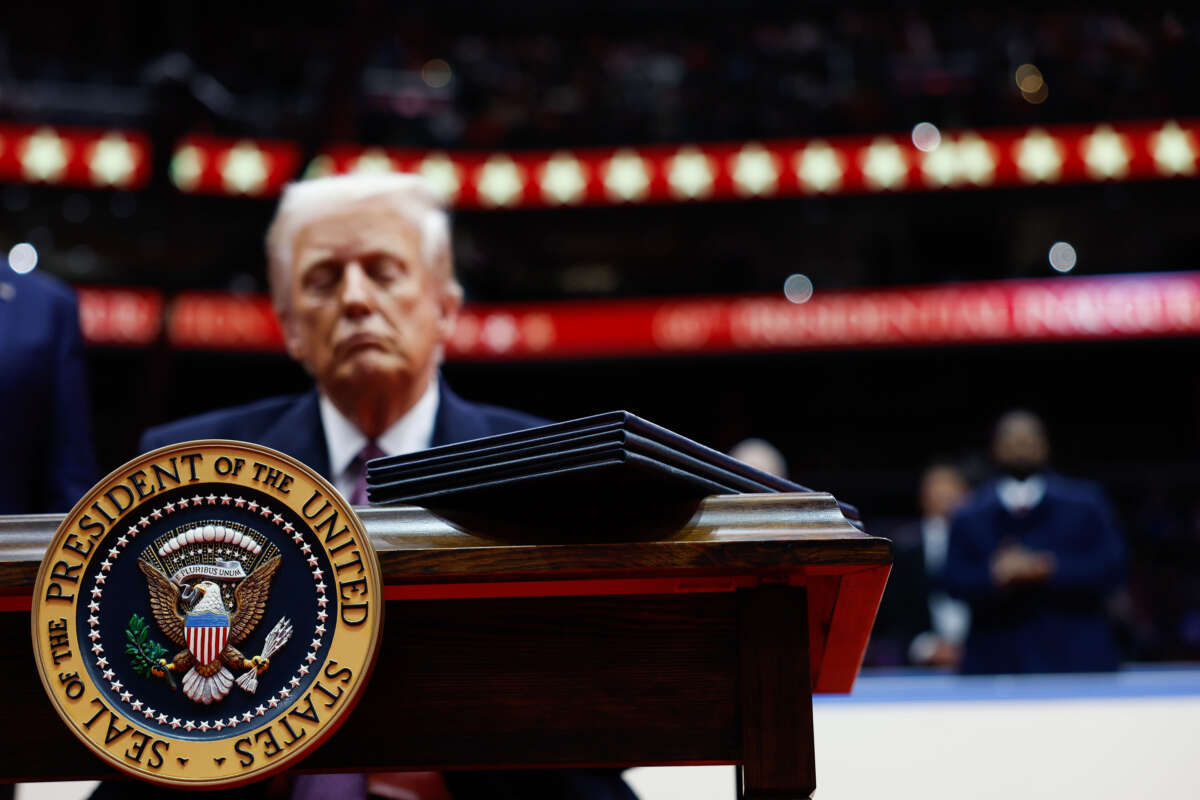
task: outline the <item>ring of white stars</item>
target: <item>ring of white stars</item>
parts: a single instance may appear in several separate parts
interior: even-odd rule
[[[89,604],[88,635],[97,668],[114,693],[136,713],[141,713],[144,718],[178,730],[222,730],[250,722],[280,705],[297,689],[311,670],[326,634],[329,601],[318,559],[302,533],[267,505],[226,494],[219,496],[211,493],[205,496],[197,495],[157,507],[131,525],[109,550],[94,580]],[[253,710],[225,718],[199,721],[167,716],[140,700],[116,678],[100,641],[99,622],[100,601],[113,561],[136,536],[151,525],[153,520],[159,520],[183,508],[205,506],[232,506],[258,515],[290,536],[304,556],[312,574],[317,594],[318,622],[303,663],[288,681],[286,686]]]

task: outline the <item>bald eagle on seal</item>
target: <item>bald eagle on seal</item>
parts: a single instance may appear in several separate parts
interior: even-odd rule
[[[159,570],[144,560],[137,563],[146,578],[151,608],[156,622],[164,634],[183,649],[169,661],[162,658],[154,673],[164,675],[167,671],[183,675],[182,684],[185,694],[194,701],[204,704],[216,703],[227,695],[234,681],[231,669],[253,668],[261,674],[269,665],[269,659],[258,656],[247,658],[235,647],[253,632],[264,614],[272,580],[281,562],[281,557],[277,555],[264,563],[239,583],[234,591],[234,607],[231,613],[225,608],[219,585],[207,580],[188,586],[175,583]]]

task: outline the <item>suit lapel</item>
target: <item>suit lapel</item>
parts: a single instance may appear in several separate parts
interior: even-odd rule
[[[436,415],[431,445],[435,447],[480,438],[490,434],[479,414],[473,411],[469,403],[463,400],[450,390],[445,381],[441,381],[439,388],[439,403]]]
[[[259,443],[281,451],[301,461],[332,481],[324,429],[320,417],[318,394],[315,389],[298,397],[260,437]],[[434,447],[482,437],[489,433],[478,415],[467,402],[460,398],[442,381],[439,387],[439,401],[431,443]]]
[[[313,390],[298,397],[261,436],[260,443],[288,454],[315,470],[328,479],[332,480],[324,430],[320,416],[317,391]]]

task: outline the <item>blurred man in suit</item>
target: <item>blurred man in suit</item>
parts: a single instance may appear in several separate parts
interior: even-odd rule
[[[90,427],[90,415],[78,306],[74,294],[57,280],[37,272],[19,274],[6,268],[0,278],[0,439],[5,449],[0,464],[0,514],[66,512],[90,489],[97,477]]]
[[[1041,419],[1027,411],[1012,411],[1001,417],[995,429],[992,453],[1000,477],[981,489],[953,519],[944,578],[948,590],[971,604],[972,619],[961,670],[968,673],[1010,673],[1114,670],[1118,665],[1118,653],[1106,618],[1105,601],[1121,580],[1125,549],[1114,513],[1098,486],[1060,476],[1049,469],[1049,443]]]
[[[513,410],[467,402],[453,393],[439,377],[439,365],[464,295],[454,275],[448,218],[435,191],[420,175],[339,175],[293,184],[285,192],[266,239],[272,298],[282,325],[288,354],[310,372],[316,386],[302,395],[274,398],[150,429],[141,440],[143,449],[196,438],[228,438],[256,442],[288,453],[325,475],[354,504],[366,504],[365,461],[535,426],[543,421]],[[446,774],[444,781],[432,773],[396,777],[371,788],[387,796],[432,799],[555,797],[623,800],[634,797],[615,770]],[[365,776],[315,776],[298,778],[293,798],[362,797],[367,788]]]
[[[950,462],[934,462],[921,475],[918,500],[921,508],[921,519],[900,526],[891,534],[895,550],[892,574],[879,613],[875,630],[879,644],[889,640],[895,658],[915,665],[955,668],[961,660],[962,648],[970,623],[970,610],[966,603],[948,596],[941,583],[947,557],[951,516],[967,499],[969,485],[961,470]]]
[[[0,514],[67,512],[92,486],[98,476],[89,420],[91,416],[78,305],[73,292],[53,277],[37,272],[20,272],[5,270],[0,276],[0,441],[3,445],[3,457],[0,461]],[[14,785],[0,786],[0,798],[14,797]]]

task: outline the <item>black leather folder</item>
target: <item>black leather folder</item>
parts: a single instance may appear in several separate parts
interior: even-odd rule
[[[368,463],[368,497],[373,504],[409,503],[468,510],[535,503],[568,507],[580,501],[590,505],[598,495],[619,496],[625,505],[697,498],[708,495],[765,492],[805,492],[811,489],[764,472],[625,411],[615,411],[551,425],[454,444],[400,456],[380,458]],[[857,511],[844,505],[847,516],[857,520]]]
[[[719,452],[625,411],[614,411],[544,426],[443,446],[405,455],[374,460],[369,464],[368,481],[372,474],[387,474],[396,478],[411,474],[430,474],[464,459],[479,458],[499,458],[528,447],[539,446],[562,448],[571,446],[585,436],[617,431],[635,435],[732,471],[778,491],[806,491],[797,484],[761,471]]]

